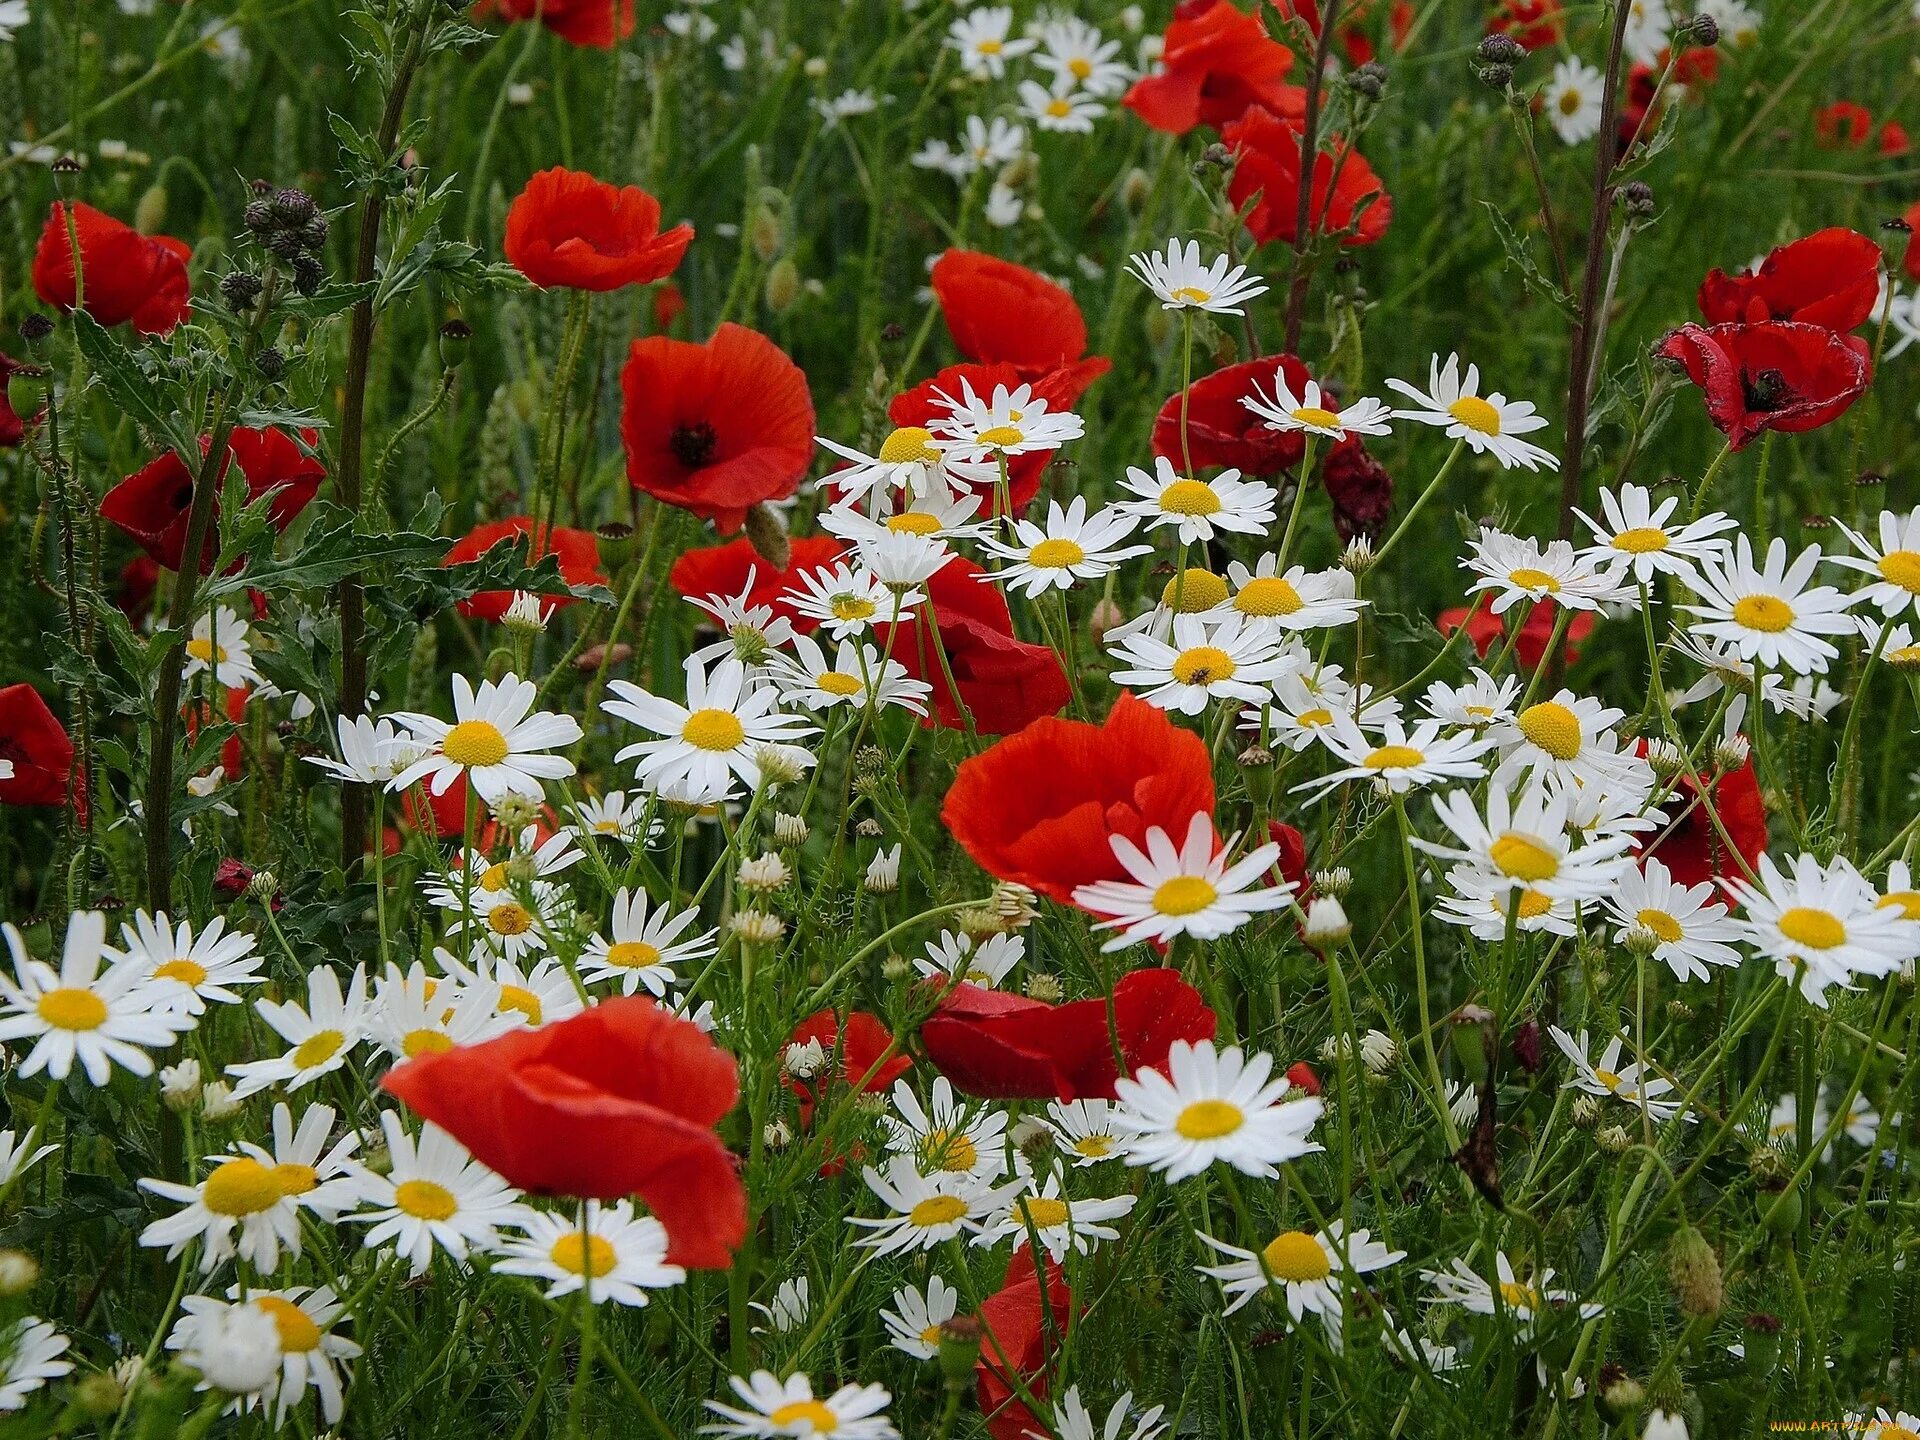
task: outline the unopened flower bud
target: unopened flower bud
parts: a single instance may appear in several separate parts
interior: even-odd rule
[[[942,1373],[949,1385],[959,1387],[969,1383],[981,1354],[982,1328],[980,1322],[972,1317],[956,1315],[942,1322],[939,1327],[940,1340],[938,1358]]]
[[[140,234],[150,236],[159,234],[166,229],[169,205],[169,192],[163,184],[152,184],[141,196],[134,211],[134,227]]]
[[[756,255],[764,262],[770,262],[779,252],[782,240],[782,227],[778,216],[770,205],[764,203],[755,209],[749,221],[749,240]]]
[[[1373,544],[1366,536],[1356,535],[1347,545],[1340,559],[1340,567],[1356,576],[1364,575],[1374,567],[1375,557]]]
[[[1612,1155],[1622,1154],[1631,1146],[1632,1140],[1626,1129],[1619,1125],[1612,1125],[1599,1130],[1595,1137],[1596,1143],[1603,1152]]]
[[[1064,998],[1064,990],[1058,978],[1050,973],[1033,973],[1028,976],[1025,989],[1029,998],[1051,1004],[1058,1003]]]
[[[804,817],[796,814],[782,812],[775,815],[773,828],[776,840],[783,846],[792,847],[804,844],[810,833],[809,825]]]
[[[1361,1038],[1359,1047],[1362,1060],[1368,1070],[1375,1074],[1383,1074],[1391,1070],[1398,1058],[1398,1046],[1392,1038],[1380,1030],[1369,1030]]]
[[[31,1255],[16,1249],[0,1250],[0,1296],[17,1297],[26,1294],[37,1284],[41,1273],[38,1261]]]
[[[881,965],[882,978],[891,983],[906,979],[912,972],[912,965],[906,957],[896,952],[887,954]]]
[[[1599,1404],[1604,1414],[1616,1424],[1638,1415],[1645,1404],[1645,1390],[1639,1381],[1616,1366],[1608,1366],[1601,1372],[1598,1389]]]
[[[1670,778],[1686,769],[1687,756],[1681,748],[1669,740],[1657,738],[1647,742],[1645,759],[1659,778]]]
[[[1476,56],[1483,65],[1505,66],[1510,67],[1517,65],[1526,58],[1527,52],[1524,47],[1507,35],[1500,33],[1493,33],[1484,37],[1476,49]]]
[[[1702,10],[1693,16],[1690,23],[1693,41],[1697,46],[1709,48],[1717,46],[1721,38],[1721,29],[1716,17]]]
[[[795,303],[801,292],[801,279],[798,268],[790,257],[782,257],[769,269],[764,286],[764,296],[768,309],[775,314],[782,314]]]
[[[785,1120],[776,1118],[765,1125],[763,1129],[763,1142],[767,1149],[777,1151],[785,1148],[792,1141],[792,1132]]]
[[[1758,1146],[1749,1154],[1748,1173],[1762,1191],[1776,1191],[1782,1188],[1791,1171],[1785,1155],[1772,1144]]]
[[[1000,881],[993,887],[992,903],[995,914],[1015,928],[1023,927],[1036,918],[1039,912],[1036,893],[1029,887],[1014,881]]]
[[[1750,742],[1745,735],[1737,733],[1720,739],[1714,746],[1713,755],[1716,767],[1727,772],[1738,770],[1745,765],[1750,754]]]
[[[34,313],[26,316],[19,322],[17,330],[21,340],[30,347],[38,348],[52,335],[54,328],[53,320],[44,314]]]
[[[541,598],[526,591],[515,591],[500,621],[509,630],[517,634],[530,636],[544,632],[546,625],[545,609]]]
[[[826,1061],[825,1052],[821,1042],[816,1036],[805,1041],[789,1044],[783,1053],[782,1068],[789,1077],[802,1080],[812,1078],[824,1068]]]
[[[1647,926],[1636,923],[1628,928],[1623,942],[1629,953],[1638,959],[1644,959],[1654,954],[1662,942],[1660,936]]]
[[[1571,1107],[1571,1118],[1576,1127],[1583,1129],[1590,1129],[1597,1124],[1600,1114],[1600,1108],[1597,1098],[1589,1095],[1580,1095],[1575,1098]]]
[[[877,820],[870,816],[861,818],[854,827],[854,833],[861,838],[870,839],[878,839],[884,836],[886,832],[883,825]]]
[[[737,879],[742,888],[758,893],[770,893],[782,887],[790,877],[790,872],[784,860],[776,853],[768,852],[744,862],[739,868]]]
[[[224,1081],[216,1080],[205,1084],[201,1094],[201,1108],[203,1117],[211,1122],[220,1122],[231,1118],[240,1112],[245,1102],[235,1096],[230,1085]]]
[[[170,1109],[179,1112],[189,1109],[199,1101],[202,1088],[202,1072],[198,1060],[189,1056],[176,1065],[162,1068],[159,1073],[160,1090],[163,1103]]]
[[[1635,180],[1624,185],[1619,192],[1620,202],[1628,215],[1636,219],[1649,219],[1655,212],[1655,198],[1651,187],[1644,182]]]
[[[539,822],[542,807],[539,798],[508,790],[492,805],[492,816],[499,826],[510,834],[517,835],[526,828]]]
[[[1315,949],[1324,950],[1344,943],[1352,933],[1351,923],[1339,899],[1329,895],[1315,897],[1307,908],[1303,930],[1306,942]]]
[[[758,944],[771,944],[780,940],[786,932],[786,922],[778,916],[756,909],[745,909],[735,913],[731,922],[732,931],[745,943]]]
[[[870,862],[863,877],[863,884],[871,894],[890,894],[898,890],[902,846],[897,842],[892,848],[879,850]]]
[[[270,903],[278,890],[277,880],[272,871],[262,869],[254,872],[247,884],[246,890],[249,897],[260,903]]]
[[[49,387],[49,372],[42,366],[19,366],[7,377],[6,388],[7,401],[16,416],[26,419],[39,415],[44,407]]]
[[[1699,1230],[1688,1224],[1681,1224],[1675,1231],[1669,1243],[1667,1255],[1669,1281],[1683,1313],[1690,1316],[1711,1318],[1719,1313],[1724,1299],[1721,1267],[1714,1249]]]
[[[1477,68],[1476,73],[1478,79],[1490,89],[1504,91],[1510,86],[1514,76],[1513,68],[1508,65],[1485,65]]]
[[[812,757],[802,748],[790,745],[768,744],[760,747],[755,753],[755,759],[760,768],[764,782],[770,786],[790,784],[802,778]]]

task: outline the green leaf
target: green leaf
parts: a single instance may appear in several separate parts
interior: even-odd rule
[[[197,433],[186,423],[179,407],[167,401],[170,387],[164,377],[149,372],[141,363],[142,352],[135,352],[120,342],[82,310],[73,314],[76,339],[88,365],[92,383],[104,391],[115,407],[164,440],[190,469],[198,467],[201,457]]]
[[[1574,300],[1541,270],[1532,255],[1530,244],[1516,232],[1501,211],[1491,202],[1482,200],[1508,260],[1518,271],[1526,288],[1541,296],[1571,319],[1575,312]]]

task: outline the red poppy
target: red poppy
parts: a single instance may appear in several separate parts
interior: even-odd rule
[[[1878,137],[1878,151],[1883,157],[1896,158],[1907,155],[1912,149],[1909,133],[1898,121],[1889,120],[1881,126]]]
[[[1392,507],[1393,480],[1383,465],[1368,451],[1358,435],[1349,435],[1329,451],[1321,467],[1321,483],[1331,502],[1336,531],[1343,542],[1361,535],[1373,540],[1381,533]]]
[[[513,1184],[532,1193],[609,1200],[637,1194],[668,1231],[670,1263],[697,1268],[726,1268],[746,1231],[745,1195],[732,1157],[713,1128],[733,1107],[737,1093],[736,1063],[692,1023],[674,1016],[644,997],[609,999],[571,1018],[533,1029],[514,1031],[485,1043],[421,1055],[392,1069],[381,1084],[424,1118],[440,1126]]]
[[[1834,226],[1775,249],[1753,270],[1732,276],[1713,269],[1700,286],[1696,303],[1708,324],[1788,320],[1849,332],[1872,316],[1878,293],[1881,250],[1871,238],[1850,229]]]
[[[65,806],[74,753],[69,737],[37,691],[30,684],[18,683],[0,689],[0,759],[11,765],[11,774],[0,779],[0,803],[25,806]],[[85,812],[85,795],[75,794],[82,816]]]
[[[1504,34],[1530,52],[1559,43],[1565,32],[1565,20],[1560,0],[1499,0],[1485,27],[1488,34]]]
[[[226,687],[221,715],[216,722],[235,727],[222,743],[219,762],[224,771],[224,780],[230,782],[240,777],[244,770],[245,750],[240,730],[245,718],[245,708],[252,694],[251,687]],[[193,700],[182,706],[181,713],[189,740],[196,739],[202,726],[212,720],[212,708],[205,700]]]
[[[1013,364],[1000,362],[991,364],[967,363],[950,366],[913,388],[894,397],[889,406],[889,417],[896,427],[924,429],[950,413],[938,397],[959,398],[964,382],[983,398],[989,398],[998,385],[1012,390],[1026,382]],[[1031,383],[1031,392],[1055,410],[1072,409],[1093,379],[1106,370],[1108,361],[1098,358],[1059,368]],[[1014,514],[1022,514],[1038,492],[1041,477],[1054,451],[1028,451],[1008,458],[1008,491]],[[997,482],[978,489],[993,514],[1001,513]]]
[[[1258,17],[1244,12],[1222,0],[1177,12],[1165,34],[1161,69],[1134,82],[1122,102],[1153,128],[1181,135],[1202,124],[1222,128],[1255,105],[1279,115],[1304,115],[1304,90],[1285,82],[1294,60],[1293,52],[1270,37]]]
[[[976,1365],[976,1401],[994,1440],[1021,1440],[1046,1430],[1020,1397],[1020,1389],[1038,1399],[1049,1393],[1046,1373],[1074,1317],[1074,1299],[1061,1267],[1051,1260],[1045,1261],[1044,1284],[1031,1247],[1022,1245],[1013,1252],[1000,1290],[982,1302],[976,1315],[982,1327],[980,1355]]]
[[[1297,828],[1279,821],[1269,821],[1268,826],[1269,840],[1281,847],[1273,871],[1280,881],[1294,886],[1303,902],[1310,886],[1305,835]]]
[[[1675,818],[1671,826],[1655,831],[1644,852],[1659,857],[1679,884],[1691,886],[1712,879],[1732,877],[1744,873],[1728,851],[1704,805],[1695,803],[1711,776],[1684,774],[1677,777],[1678,796],[1668,810]],[[1765,805],[1750,758],[1737,770],[1727,772],[1711,784],[1711,799],[1715,814],[1748,868],[1754,866],[1766,847],[1768,837]]]
[[[635,29],[634,0],[482,0],[476,10],[481,19],[496,14],[512,23],[536,19],[572,45],[594,48],[610,48],[619,40],[629,37]]]
[[[1441,633],[1449,636],[1465,622],[1470,641],[1481,659],[1506,647],[1507,633],[1503,619],[1492,615],[1484,608],[1455,607],[1442,611],[1434,623]],[[1553,601],[1543,601],[1533,605],[1514,645],[1514,655],[1520,665],[1530,670],[1538,666],[1550,641],[1556,616]],[[1568,665],[1576,663],[1579,653],[1578,645],[1590,635],[1595,621],[1591,612],[1581,611],[1574,614],[1563,637],[1562,648]]]
[[[1669,333],[1656,347],[1655,353],[1679,362],[1702,392],[1709,417],[1737,452],[1767,430],[1796,433],[1818,428],[1843,414],[1866,389],[1870,379],[1870,349],[1865,340],[1817,325],[1780,321],[1747,324],[1685,325]]]
[[[1006,601],[999,588],[982,582],[982,569],[962,556],[948,561],[922,588],[929,600],[892,635],[892,625],[876,626],[878,642],[916,678],[933,686],[933,709],[922,721],[923,727],[962,728],[967,724],[946,678],[949,670],[976,732],[991,735],[1009,734],[1062,708],[1072,696],[1058,656],[1050,647],[1017,640]]]
[[[931,285],[959,352],[969,360],[984,364],[1004,363],[1012,365],[1024,381],[1037,381],[1058,369],[1079,364],[1088,344],[1086,328],[1079,306],[1067,290],[1026,267],[993,256],[966,250],[948,249],[931,269]],[[1104,358],[1096,357],[1082,387],[1111,366]]]
[[[147,236],[83,202],[74,202],[73,213],[84,283],[84,309],[96,322],[109,327],[130,322],[137,333],[165,335],[186,317],[190,308],[190,282],[185,264],[192,252],[184,242],[167,236]],[[62,202],[54,202],[39,241],[32,268],[34,288],[45,303],[70,312],[76,299],[73,247]]]
[[[503,248],[508,261],[536,286],[602,292],[660,280],[677,267],[695,231],[685,223],[661,233],[659,200],[638,186],[617,187],[587,173],[555,167],[533,175],[508,210]]]
[[[785,1083],[799,1098],[802,1123],[808,1123],[829,1081],[837,1074],[840,1084],[869,1093],[885,1093],[911,1067],[912,1059],[904,1053],[888,1054],[893,1038],[885,1023],[869,1012],[855,1010],[848,1015],[843,1032],[834,1009],[823,1009],[801,1021],[792,1032],[787,1043],[801,1045],[817,1040],[824,1051],[836,1061],[835,1065],[805,1084],[791,1077]]]
[[[724,322],[704,345],[657,336],[634,341],[621,377],[624,397],[622,432],[630,484],[658,498],[711,520],[724,534],[737,531],[752,505],[791,497],[810,463],[814,447],[815,417],[805,375],[770,339],[744,327]]]
[[[1297,235],[1301,160],[1300,133],[1295,124],[1257,107],[1222,129],[1222,140],[1238,153],[1227,194],[1236,208],[1244,210],[1253,202],[1245,223],[1258,244],[1278,240],[1292,243]],[[1322,149],[1315,155],[1309,215],[1310,232],[1339,234],[1343,246],[1354,247],[1374,244],[1387,232],[1393,203],[1364,157],[1333,135],[1330,150]]]
[[[1672,84],[1693,91],[1697,91],[1714,82],[1718,76],[1721,52],[1715,47],[1694,46],[1683,49],[1673,63]]]
[[[606,585],[609,579],[600,567],[598,541],[591,532],[563,527],[546,528],[531,517],[521,516],[477,525],[451,547],[442,563],[449,566],[476,560],[504,542],[514,541],[530,566],[550,551],[557,557],[562,578],[571,586]],[[459,614],[497,622],[502,619],[515,596],[514,590],[479,591],[456,605]],[[574,602],[575,597],[565,594],[540,596],[543,616],[550,616],[554,609]],[[528,537],[525,544],[518,537]]]
[[[1162,405],[1154,423],[1151,442],[1154,455],[1168,458],[1179,469],[1191,469],[1235,468],[1250,476],[1270,477],[1298,466],[1305,450],[1301,432],[1280,432],[1269,427],[1241,402],[1257,389],[1271,397],[1277,374],[1283,374],[1296,395],[1312,377],[1304,363],[1289,353],[1228,365],[1193,382],[1186,392],[1177,392]],[[1186,398],[1186,442],[1181,444],[1182,393]]]
[[[1317,1074],[1307,1062],[1295,1062],[1284,1072],[1291,1085],[1298,1088],[1309,1095],[1317,1096],[1323,1093],[1322,1084]]]
[[[1815,112],[1816,137],[1820,145],[1837,148],[1857,148],[1865,143],[1871,131],[1872,123],[1871,112],[1863,105],[1850,101],[1836,101]]]
[[[664,333],[671,329],[675,321],[687,309],[687,303],[683,292],[675,282],[668,281],[654,290],[652,298],[652,328],[655,333]]]
[[[1145,1067],[1163,1068],[1172,1042],[1211,1040],[1216,1030],[1216,1016],[1174,969],[1154,968],[1129,972],[1114,985],[1110,1030],[1108,1002],[1103,996],[1056,1005],[970,984],[957,985],[923,1024],[919,1035],[930,1061],[962,1092],[985,1099],[1115,1098],[1115,1080]],[[1124,1068],[1116,1069],[1113,1043],[1117,1034]]]
[[[1902,219],[1909,235],[1901,266],[1909,278],[1920,282],[1920,200],[1916,200],[1904,213]]]
[[[1214,781],[1207,747],[1199,735],[1175,725],[1161,709],[1123,692],[1102,725],[1046,716],[960,764],[943,805],[942,818],[957,841],[982,868],[999,879],[1020,883],[1065,904],[1080,885],[1126,877],[1110,846],[1114,833],[1140,844],[1148,827],[1157,826],[1171,835],[1184,835],[1193,814],[1215,809]]]
[[[829,537],[800,537],[790,540],[788,568],[776,570],[745,537],[722,545],[685,551],[673,564],[668,579],[677,592],[688,599],[705,599],[711,596],[738,597],[745,591],[747,605],[771,607],[776,616],[788,618],[797,633],[810,633],[821,624],[818,618],[798,614],[783,595],[800,584],[801,576],[830,569],[847,549],[842,541]]]
[[[182,565],[195,478],[175,451],[169,450],[111,488],[101,500],[100,515],[132,538],[163,567],[178,571]],[[302,429],[299,442],[285,430],[237,427],[228,441],[229,459],[221,465],[217,483],[223,483],[228,463],[239,464],[250,503],[274,491],[268,513],[275,530],[284,531],[313,498],[327,474],[312,449],[319,442],[316,430]],[[199,561],[202,574],[210,570],[218,548],[210,533]],[[212,441],[205,435],[200,440],[203,455]]]

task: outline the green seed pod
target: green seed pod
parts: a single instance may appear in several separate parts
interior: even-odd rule
[[[750,242],[756,255],[764,262],[771,261],[780,252],[782,240],[782,228],[780,220],[773,207],[763,201],[753,212],[749,220],[748,230]]]
[[[44,367],[19,367],[8,377],[6,389],[8,403],[16,416],[27,421],[40,414],[45,405],[49,377]]]

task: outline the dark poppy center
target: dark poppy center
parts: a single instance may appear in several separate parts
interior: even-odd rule
[[[190,509],[193,495],[193,486],[191,477],[175,489],[169,500],[170,508],[179,511],[186,511]]]
[[[1793,397],[1793,389],[1779,369],[1767,369],[1756,372],[1745,372],[1742,376],[1746,407],[1751,411],[1770,412],[1784,407]]]
[[[717,434],[711,425],[704,421],[689,425],[677,426],[670,435],[669,445],[677,460],[687,469],[698,469],[712,463],[717,447]]]

